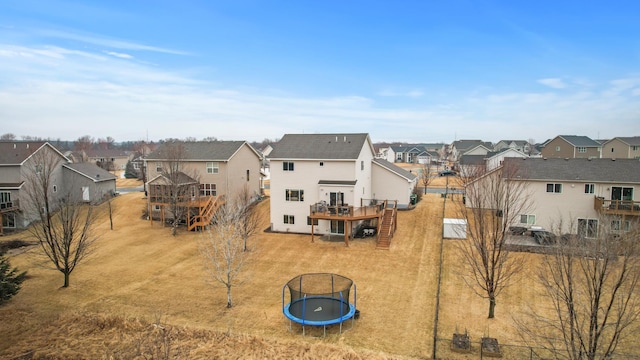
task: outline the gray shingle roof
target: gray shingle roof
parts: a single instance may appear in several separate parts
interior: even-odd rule
[[[490,156],[486,155],[462,155],[459,161],[460,165],[485,165],[485,160]]]
[[[618,139],[622,141],[630,146],[640,146],[640,136],[637,136],[633,137],[619,137],[615,138]]]
[[[417,176],[417,175],[402,168],[395,165],[394,164],[382,159],[373,159],[373,162],[393,172],[398,174],[403,177],[409,180],[413,180],[418,177]]]
[[[91,179],[95,182],[99,182],[111,180],[115,180],[116,176],[103,169],[92,163],[71,163],[63,165],[63,166],[84,176]]]
[[[15,165],[20,164],[47,142],[44,141],[0,141],[0,164],[9,165]]]
[[[169,160],[170,156],[169,153],[171,144],[180,144],[184,149],[184,153],[183,160],[192,161],[227,161],[239,150],[242,145],[246,143],[245,141],[216,141],[206,142],[201,142],[162,143],[157,149],[147,156],[146,160]]]
[[[640,183],[640,161],[633,159],[619,159],[615,160],[602,158],[596,159],[568,158],[570,159],[551,158],[547,159],[537,158],[519,159],[521,158],[505,158],[504,161],[505,166],[509,166],[514,163],[517,168],[517,173],[522,179],[541,180],[576,181],[585,182],[609,182],[632,183]]]
[[[600,143],[586,136],[566,135],[560,135],[559,137],[563,138],[565,140],[571,144],[576,147],[600,147],[601,145]]]
[[[274,150],[269,154],[268,158],[273,159],[309,159],[328,160],[337,159],[352,160],[357,159],[362,149],[368,138],[368,134],[365,133],[335,134],[285,134],[279,142],[273,146]]]

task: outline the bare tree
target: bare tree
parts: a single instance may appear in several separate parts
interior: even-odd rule
[[[245,247],[245,240],[243,236],[242,223],[241,218],[244,217],[244,207],[239,202],[233,201],[227,201],[217,212],[214,218],[212,228],[203,234],[200,244],[200,251],[205,259],[208,272],[213,280],[224,285],[227,291],[227,308],[233,307],[232,294],[232,288],[239,285],[244,281],[245,267],[251,253],[244,251]]]
[[[185,169],[186,150],[182,141],[171,141],[163,144],[163,149],[161,149],[161,156],[165,159],[162,163],[163,175],[167,180],[166,184],[162,185],[163,190],[163,202],[166,203],[173,218],[171,230],[173,236],[177,236],[177,231],[180,224],[187,216],[188,206],[187,208],[186,203],[197,195],[199,191],[197,188],[198,183],[196,174],[187,175],[187,169]]]
[[[246,184],[239,192],[235,201],[237,203],[238,217],[237,221],[239,230],[243,240],[243,250],[248,252],[248,239],[254,235],[259,231],[259,227],[262,220],[261,214],[256,207],[256,198],[250,191]]]
[[[420,179],[424,187],[424,194],[426,194],[428,185],[432,182],[433,178],[431,174],[433,170],[433,164],[430,160],[428,162],[421,164],[421,169]]]
[[[505,162],[502,167],[476,178],[465,185],[465,204],[459,204],[459,217],[466,220],[468,225],[467,240],[459,243],[459,247],[465,267],[461,275],[467,285],[478,295],[489,300],[488,318],[494,318],[495,314],[496,299],[504,288],[508,286],[522,268],[523,264],[522,257],[513,257],[506,245],[510,225],[514,224],[521,214],[526,214],[530,206],[530,196],[526,190],[524,182],[517,179],[518,168],[516,162]]]
[[[15,134],[11,133],[6,133],[0,136],[0,140],[15,140],[16,138]]]
[[[542,298],[550,303],[552,311],[540,311],[538,307],[530,309],[530,317],[516,322],[526,340],[554,352],[557,356],[573,360],[584,359],[611,359],[622,342],[636,343],[637,339],[627,337],[636,334],[639,329],[640,305],[638,298],[640,275],[640,247],[638,222],[623,218],[600,217],[598,225],[578,224],[571,231],[574,235],[564,235],[556,245],[551,248],[551,254],[544,257],[538,273],[538,280],[543,289]]]
[[[97,215],[93,205],[82,201],[82,191],[69,186],[64,190],[61,178],[61,164],[63,160],[56,152],[46,146],[33,154],[25,168],[25,180],[24,189],[27,202],[24,204],[26,216],[35,218],[34,224],[29,229],[30,233],[39,243],[46,257],[52,262],[56,269],[64,274],[64,282],[63,287],[68,287],[70,275],[78,265],[89,255],[92,245],[97,238],[92,231]]]
[[[91,136],[87,135],[84,135],[76,140],[74,143],[74,149],[77,151],[84,151],[91,150],[93,147],[94,140]]]

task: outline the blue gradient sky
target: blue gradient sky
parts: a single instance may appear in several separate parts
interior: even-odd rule
[[[334,1],[67,1],[5,0],[0,3],[0,132],[73,140],[83,135],[129,140],[216,136],[220,139],[256,141],[279,138],[285,133],[368,132],[374,141],[449,142],[455,139],[533,139],[540,142],[560,134],[586,135],[595,138],[640,135],[640,1]]]

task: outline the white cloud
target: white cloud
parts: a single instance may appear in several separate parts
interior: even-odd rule
[[[544,78],[546,79],[541,79],[537,80],[537,82],[543,85],[556,89],[562,89],[567,87],[567,86],[563,80],[558,78]]]
[[[384,109],[372,99],[362,96],[301,97],[284,91],[223,87],[201,80],[197,73],[167,71],[159,67],[121,59],[112,55],[55,47],[4,46],[0,44],[0,67],[4,70],[0,84],[0,116],[3,132],[73,140],[87,134],[96,137],[112,136],[117,140],[134,140],[142,138],[148,133],[151,139],[215,136],[220,139],[259,140],[266,138],[280,138],[284,133],[345,132],[368,132],[374,141],[409,141],[414,142],[451,141],[455,138],[479,138],[494,142],[502,138],[546,139],[562,133],[571,133],[605,137],[620,136],[623,128],[626,133],[640,133],[638,90],[638,82],[617,80],[602,85],[592,84],[590,91],[494,93],[487,89],[444,99],[439,103],[426,105],[417,98],[424,95],[422,90],[388,91],[386,96],[404,96],[399,105],[392,105],[387,98]],[[611,91],[609,97],[601,96],[605,91]],[[411,103],[411,94],[417,99]]]
[[[403,91],[399,91],[390,89],[386,89],[381,91],[380,90],[377,94],[378,96],[387,97],[400,97],[417,98],[422,97],[424,94],[423,90],[417,89]]]
[[[126,59],[132,59],[133,57],[134,56],[125,53],[121,53],[112,51],[105,51],[106,54],[112,56],[119,58]]]

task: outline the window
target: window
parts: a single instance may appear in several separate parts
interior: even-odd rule
[[[161,206],[159,205],[154,205],[154,206],[153,210],[155,211],[159,211],[161,210]]]
[[[284,215],[284,223],[287,224],[294,224],[294,216],[292,215]]]
[[[361,161],[361,170],[364,170],[364,161]]]
[[[632,146],[632,151],[638,151],[639,147],[640,146]]]
[[[201,184],[199,185],[200,195],[203,196],[216,196],[217,194],[217,189],[216,184]]]
[[[163,168],[161,164],[156,164],[156,172],[160,173],[163,172]]]
[[[307,225],[318,225],[318,219],[312,219],[312,218],[308,216],[307,219]]]
[[[587,149],[586,147],[578,147],[577,149],[579,153],[586,153]]]
[[[0,194],[0,208],[4,208],[7,207],[6,204],[10,204],[11,202],[11,193],[7,191],[1,191]]]
[[[611,200],[621,201],[632,201],[633,199],[633,188],[631,187],[612,187],[611,190]]]
[[[13,213],[5,213],[7,214],[0,215],[1,217],[2,215],[2,227],[5,228],[15,228],[15,214]]]
[[[206,165],[206,170],[208,174],[218,174],[219,172],[219,163],[217,162],[207,162]]]
[[[38,164],[35,167],[35,172],[36,174],[40,174],[42,171],[42,165]]]
[[[549,193],[561,193],[562,191],[562,184],[555,183],[557,184],[552,183],[548,183],[546,186],[546,192]]]
[[[335,234],[344,234],[345,232],[345,222],[342,220],[332,220],[331,222],[330,233]]]
[[[402,153],[398,153],[396,156],[396,160],[399,162],[400,161],[402,161]]]
[[[287,189],[285,193],[286,201],[304,201],[304,190],[295,190]]]
[[[57,193],[57,185],[53,185],[52,188],[53,192],[56,193]]]
[[[560,151],[561,147],[560,146],[556,146],[555,151]]]
[[[618,232],[621,230],[625,232],[626,232],[630,231],[631,227],[631,223],[629,220],[625,220],[624,222],[618,219],[615,219],[611,221],[611,230],[614,231]]]
[[[248,168],[246,171],[246,180],[247,182],[250,181],[250,171]]]
[[[283,171],[294,171],[294,162],[290,162],[287,161],[283,162]]]
[[[535,215],[526,214],[522,214],[521,216],[520,214],[520,223],[523,224],[530,225],[534,225],[535,223],[535,219],[536,219]]]
[[[134,169],[137,170],[141,169],[140,168],[140,164],[137,162],[133,162],[132,164]]]
[[[578,235],[581,237],[590,238],[594,238],[597,234],[598,220],[594,219],[578,219]]]
[[[323,167],[324,166],[324,162],[322,161],[320,161],[319,164],[320,167]]]
[[[589,184],[585,184],[585,191],[584,189],[585,194],[593,194],[594,192],[595,184],[591,184],[593,183]]]

